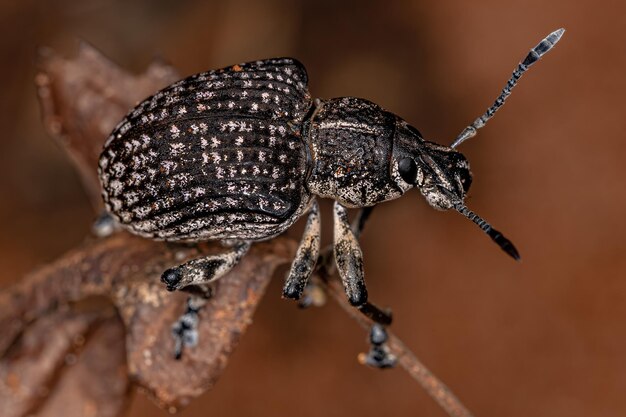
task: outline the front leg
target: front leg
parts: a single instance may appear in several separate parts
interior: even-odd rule
[[[368,207],[361,209],[351,227],[348,221],[347,210],[339,203],[335,201],[334,210],[334,250],[335,262],[350,304],[358,308],[360,312],[376,323],[384,326],[392,323],[392,317],[390,311],[386,311],[369,302],[363,271],[363,258],[358,239],[363,229],[365,223],[374,207]]]
[[[232,269],[240,260],[248,250],[250,246],[249,241],[237,244],[227,252],[222,253],[192,260],[173,268],[168,269],[162,274],[161,279],[167,286],[168,291],[180,290],[186,287],[208,284],[224,275]]]
[[[191,294],[187,300],[185,313],[172,325],[172,335],[175,341],[174,358],[178,360],[181,359],[184,348],[191,348],[197,345],[198,341],[198,335],[199,313],[202,308],[206,305],[207,301],[210,297],[211,291],[209,287],[203,287],[204,295]]]
[[[367,302],[368,296],[364,279],[363,266],[363,258],[359,243],[352,229],[348,220],[347,210],[339,202],[335,201],[334,206],[334,252],[335,262],[347,296],[350,304],[356,307],[362,306]]]
[[[317,201],[313,200],[303,235],[283,288],[283,297],[299,300],[316,264],[319,255],[320,241],[320,224],[319,209]]]

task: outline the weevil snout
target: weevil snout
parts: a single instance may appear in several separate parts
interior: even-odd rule
[[[463,202],[472,182],[472,176],[467,159],[460,153],[447,148],[436,145],[439,149],[422,154],[419,157],[424,167],[425,172],[423,183],[417,185],[423,195],[431,206],[440,210],[447,210],[453,208],[459,202]]]
[[[405,183],[418,188],[429,204],[437,210],[446,210],[452,208],[456,202],[463,202],[472,182],[472,176],[468,160],[459,152],[448,147],[424,140],[418,130],[399,119],[396,129],[396,134],[394,138],[394,154],[397,164],[397,176]]]

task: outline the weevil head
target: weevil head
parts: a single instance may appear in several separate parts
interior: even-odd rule
[[[519,253],[512,243],[486,221],[465,206],[464,200],[472,182],[472,176],[468,161],[463,155],[452,148],[425,141],[419,131],[402,120],[398,118],[394,137],[391,168],[391,175],[397,185],[405,191],[413,186],[418,188],[429,204],[434,208],[440,210],[454,209],[476,224],[503,250],[516,260],[520,259]]]
[[[430,205],[439,210],[446,210],[463,201],[472,182],[472,176],[467,159],[460,153],[449,147],[426,141],[418,130],[401,119],[398,119],[394,139],[392,170],[391,174],[398,186],[405,190],[412,187],[417,187]]]

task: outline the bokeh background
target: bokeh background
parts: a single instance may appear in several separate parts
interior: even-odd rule
[[[509,101],[478,137],[460,147],[471,162],[475,178],[468,205],[513,239],[524,260],[515,264],[462,216],[432,211],[416,191],[377,208],[362,239],[371,300],[394,309],[394,330],[477,416],[626,416],[626,257],[625,184],[626,3],[618,1],[445,1],[207,1],[3,0],[0,4],[0,284],[4,287],[83,241],[94,217],[73,167],[42,129],[33,82],[37,47],[49,46],[69,56],[76,50],[77,39],[87,40],[121,65],[139,73],[156,57],[164,58],[185,75],[258,58],[294,55],[308,67],[311,93],[316,97],[363,96],[398,114],[419,128],[427,138],[447,144],[492,102],[520,58],[544,36],[561,25],[568,30],[560,44],[526,75]],[[181,416],[295,415],[310,416],[445,415],[402,370],[379,372],[358,365],[355,355],[366,349],[365,333],[331,302],[321,309],[300,310],[280,298],[281,278],[276,277],[224,375],[215,387],[182,412]],[[130,416],[166,415],[139,393],[131,403]],[[324,204],[326,242],[330,237],[329,204]]]

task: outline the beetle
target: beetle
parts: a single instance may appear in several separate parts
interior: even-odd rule
[[[450,147],[425,140],[417,129],[398,116],[365,99],[346,97],[323,100],[312,98],[307,88],[307,74],[303,64],[292,58],[266,59],[197,74],[177,82],[142,102],[122,120],[107,139],[99,161],[99,175],[105,207],[116,222],[132,233],[152,239],[191,242],[219,240],[229,244],[224,253],[192,260],[164,271],[162,280],[170,291],[188,289],[208,284],[224,275],[238,263],[253,242],[269,239],[283,232],[303,216],[307,216],[304,233],[284,285],[283,296],[299,300],[317,261],[320,248],[320,221],[317,197],[334,199],[334,259],[349,302],[383,323],[389,322],[368,301],[358,237],[364,221],[351,228],[346,208],[364,208],[363,221],[370,207],[399,197],[412,188],[417,188],[431,207],[440,210],[454,209],[475,223],[512,258],[519,259],[519,253],[508,239],[465,206],[464,199],[472,182],[469,162],[455,147],[473,136],[502,105],[523,72],[557,43],[565,30],[559,29],[542,40],[519,65],[493,105],[461,133]]]

